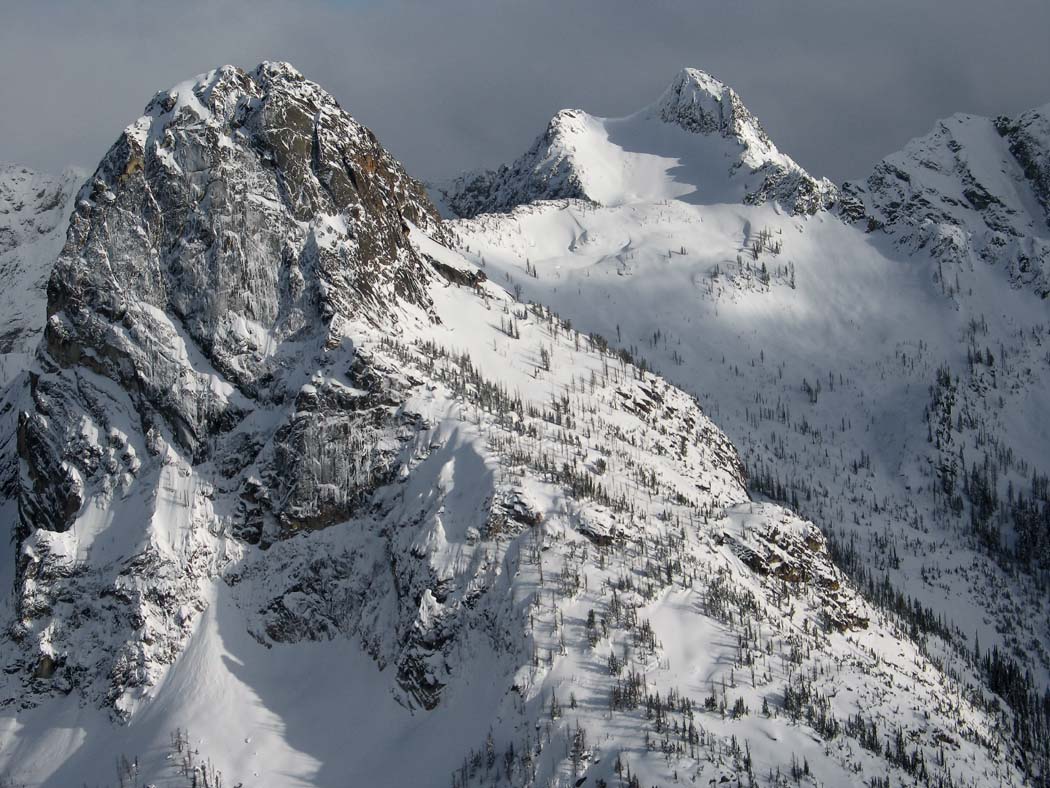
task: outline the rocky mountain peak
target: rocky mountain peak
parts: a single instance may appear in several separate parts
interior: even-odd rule
[[[967,270],[977,259],[1002,269],[1013,285],[1033,290],[1044,297],[1050,296],[1050,242],[1047,232],[1050,222],[1050,105],[1025,112],[1015,118],[989,118],[960,113],[938,121],[927,135],[913,139],[901,150],[880,161],[866,181],[845,183],[842,189],[842,213],[847,220],[860,222],[870,231],[885,232],[902,251],[911,254],[927,249],[938,262],[937,280],[945,294],[955,295],[955,269]]]
[[[471,217],[481,213],[506,212],[521,204],[546,200],[580,199],[600,205],[685,198],[686,202],[775,202],[796,214],[812,214],[835,203],[838,192],[828,180],[814,178],[788,156],[779,152],[757,118],[749,111],[735,91],[702,70],[687,68],[680,71],[655,103],[625,118],[600,118],[574,108],[557,113],[529,150],[512,163],[494,170],[468,173],[435,188],[447,213],[460,217]],[[669,134],[668,125],[678,127]]]
[[[401,411],[405,378],[356,344],[362,331],[396,337],[401,322],[436,323],[429,287],[435,273],[411,239],[416,229],[441,239],[439,217],[423,190],[368,130],[343,111],[333,97],[285,63],[264,63],[250,71],[224,65],[155,95],[139,118],[125,129],[77,195],[65,241],[47,285],[46,325],[31,370],[13,383],[4,409],[4,447],[17,446],[17,473],[7,455],[1,469],[6,489],[16,485],[18,562],[17,638],[51,688],[77,686],[126,715],[131,689],[149,685],[177,654],[193,611],[203,607],[201,579],[249,544],[267,545],[305,529],[320,529],[346,519],[396,470],[401,444],[419,431],[420,417]],[[112,594],[120,601],[95,620],[54,632],[56,598],[97,598]],[[113,646],[109,636],[146,626],[142,641]]]
[[[67,243],[49,283],[47,343],[53,357],[69,364],[103,342],[113,320],[126,320],[132,304],[147,304],[168,314],[187,330],[214,364],[244,387],[267,376],[277,345],[303,333],[320,331],[334,318],[394,319],[398,302],[426,306],[421,281],[426,275],[407,240],[409,223],[433,230],[439,219],[424,192],[366,129],[344,112],[329,94],[284,63],[265,63],[249,72],[227,65],[158,94],[114,144],[78,197]]]
[[[689,131],[706,134],[719,134],[724,137],[735,137],[744,144],[756,147],[756,153],[775,153],[776,149],[757,118],[748,109],[734,90],[706,72],[691,68],[684,68],[675,77],[651,110],[665,122],[674,123]]]
[[[374,134],[351,118],[329,94],[284,63],[265,63],[249,72],[227,65],[155,95],[140,118],[126,128],[77,197],[66,242],[48,282],[47,321],[31,388],[36,408],[20,424],[20,446],[34,479],[21,497],[25,532],[42,527],[63,531],[72,521],[85,496],[84,475],[72,470],[85,463],[85,453],[74,448],[77,422],[46,417],[59,400],[71,415],[82,407],[97,416],[98,408],[73,388],[63,370],[89,371],[126,391],[146,430],[167,435],[197,463],[213,453],[215,436],[231,432],[258,406],[277,405],[296,397],[302,365],[320,363],[326,350],[340,343],[341,327],[351,320],[391,328],[404,310],[429,310],[426,285],[431,273],[408,239],[412,224],[439,233],[437,214],[419,184],[381,147]],[[317,501],[300,507],[292,496],[284,501],[287,511],[312,520],[333,508]],[[237,462],[247,463],[258,446],[253,443]],[[354,494],[339,491],[339,512]]]

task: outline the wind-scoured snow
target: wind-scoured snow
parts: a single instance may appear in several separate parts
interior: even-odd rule
[[[835,189],[827,180],[816,181],[787,155],[779,152],[758,121],[733,90],[701,70],[683,69],[654,104],[624,118],[598,118],[580,110],[562,110],[552,119],[545,132],[521,158],[496,170],[469,174],[432,189],[447,214],[466,217],[486,212],[505,211],[534,200],[577,198],[606,206],[677,199],[696,204],[777,202],[790,213],[811,213],[835,201]]]

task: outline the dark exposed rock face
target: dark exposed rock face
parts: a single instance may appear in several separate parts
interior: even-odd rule
[[[771,512],[773,516],[768,518],[761,529],[744,528],[739,530],[731,527],[723,531],[715,540],[724,545],[769,586],[797,589],[811,589],[820,600],[821,614],[825,623],[840,631],[867,629],[870,620],[860,611],[852,591],[848,589],[846,577],[831,559],[824,536],[817,527],[783,511]],[[747,508],[753,512],[757,506],[752,504]],[[733,517],[727,520],[732,525]]]
[[[342,111],[332,98],[284,64],[265,64],[249,74],[227,66],[197,82],[157,96],[146,109],[147,114],[123,134],[80,195],[66,247],[49,286],[47,344],[57,358],[75,360],[105,341],[107,328],[139,303],[168,312],[219,370],[251,395],[274,371],[274,360],[238,324],[261,327],[270,343],[281,343],[336,316],[380,319],[400,298],[423,306],[426,297],[419,265],[405,242],[405,220],[432,227],[437,217],[420,188],[379,145],[374,136]]]
[[[1020,166],[1046,213],[1047,224],[1050,228],[1050,104],[1021,114],[1016,119],[1000,118],[995,121],[999,132],[1008,142],[1010,151]]]

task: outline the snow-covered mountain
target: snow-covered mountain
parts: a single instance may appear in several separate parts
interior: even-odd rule
[[[742,200],[731,174],[694,191],[620,189],[590,200],[537,192],[529,205],[487,204],[501,211],[449,223],[460,250],[525,299],[549,304],[584,330],[600,332],[654,364],[670,381],[694,393],[740,451],[754,492],[789,504],[822,527],[840,564],[879,602],[900,614],[931,653],[953,666],[961,659],[1016,712],[1033,774],[1046,774],[1050,721],[1050,499],[1046,482],[1050,466],[1050,359],[1045,277],[1047,262],[1046,162],[1050,159],[1045,109],[1010,119],[952,118],[879,165],[865,184],[846,184],[825,210],[790,213],[779,203]],[[687,136],[671,150],[648,137],[670,174],[695,170]],[[637,151],[625,148],[610,155],[604,172],[630,173]],[[573,157],[585,161],[593,151],[577,149]],[[594,136],[591,149],[610,150]]]
[[[43,327],[46,300],[45,287],[50,268],[62,247],[75,192],[86,175],[72,168],[56,178],[18,166],[7,164],[0,166],[0,279],[5,284],[0,290],[0,314],[4,315],[0,333],[0,385],[6,382],[25,362],[38,340]]]
[[[536,200],[584,199],[602,207],[673,199],[698,204],[725,202],[777,203],[792,214],[811,214],[835,202],[836,190],[830,182],[813,178],[790,157],[778,151],[760,123],[731,88],[702,71],[683,68],[655,103],[625,118],[598,118],[580,110],[563,110],[556,115],[530,149],[512,164],[495,170],[470,173],[433,188],[439,204],[451,215],[470,218],[481,213],[505,211]]]
[[[1003,268],[1012,283],[1034,289],[1044,297],[1050,294],[1050,272],[1046,271],[1050,253],[1050,105],[1021,114],[1016,119],[1004,118],[993,119],[960,114],[939,122],[928,135],[910,142],[903,151],[883,159],[864,183],[846,184],[842,192],[846,215],[891,234],[899,248],[906,253],[926,251],[938,262],[938,279],[947,294],[958,289],[953,279],[956,269],[972,267],[976,261]]]
[[[732,444],[690,395],[668,384],[613,340],[583,329],[601,310],[580,310],[580,321],[510,296],[491,275],[516,273],[517,243],[537,256],[525,283],[556,282],[544,295],[582,294],[585,279],[633,281],[641,300],[619,318],[631,328],[658,289],[637,275],[653,264],[652,281],[685,284],[672,263],[648,255],[674,221],[709,225],[712,240],[750,216],[825,228],[820,243],[861,234],[830,216],[787,219],[776,204],[639,203],[543,205],[447,228],[417,182],[325,92],[286,64],[266,63],[249,72],[226,66],[160,93],[118,140],[82,189],[47,289],[46,326],[32,363],[7,386],[0,409],[0,510],[16,536],[0,557],[5,595],[0,696],[0,776],[16,784],[218,785],[315,785],[665,785],[684,780],[706,784],[1022,784],[1025,752],[1010,735],[1014,717],[981,687],[973,661],[962,651],[930,649],[925,632],[865,600],[835,565],[820,529],[775,504],[751,500],[745,467]],[[746,308],[759,290],[741,270],[717,276],[717,290],[693,291],[699,310]],[[739,345],[724,345],[730,356],[707,380],[758,375]],[[727,145],[757,125],[728,97]],[[755,226],[749,235],[764,262],[778,241]],[[580,279],[552,252],[563,242],[566,259],[589,260]],[[859,262],[869,280],[880,273],[874,253]],[[783,456],[774,466],[788,477],[799,458]],[[640,234],[618,244],[616,220]],[[853,502],[824,494],[825,506],[854,509]],[[525,236],[533,218],[553,235]],[[729,415],[735,403],[714,401],[713,413]],[[657,335],[651,355],[660,359],[667,335]],[[473,244],[491,244],[484,268]],[[752,183],[738,166],[723,176]],[[856,484],[874,474],[862,461]]]

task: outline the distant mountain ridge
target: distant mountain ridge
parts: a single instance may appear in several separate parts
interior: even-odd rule
[[[532,201],[570,198],[587,200],[602,205],[615,205],[630,201],[679,198],[710,201],[776,202],[793,214],[810,214],[834,204],[837,191],[829,181],[812,177],[788,156],[778,151],[756,117],[749,111],[735,91],[703,71],[687,68],[679,72],[656,102],[629,117],[617,119],[596,118],[580,110],[559,111],[530,149],[514,162],[494,170],[468,174],[435,189],[439,200],[453,216],[470,217],[487,212],[502,212]]]
[[[896,243],[906,250],[935,249],[937,258],[958,263],[971,253],[984,260],[1009,258],[1014,280],[1050,293],[1044,266],[1050,254],[1047,231],[1050,190],[1050,106],[1033,109],[1014,118],[989,119],[960,114],[938,123],[934,130],[879,163],[866,181],[845,183],[840,189],[825,179],[814,178],[777,147],[734,90],[703,71],[682,69],[655,103],[624,119],[602,119],[577,109],[559,111],[529,150],[511,164],[492,170],[468,173],[431,189],[448,215],[468,218],[545,200],[578,199],[605,206],[668,199],[705,203],[777,204],[796,216],[829,210],[893,235]]]
[[[0,279],[5,284],[0,291],[0,312],[5,316],[0,330],[0,383],[5,382],[33,349],[43,328],[45,305],[45,287],[51,264],[62,248],[75,193],[85,176],[83,172],[71,168],[57,177],[36,172],[21,166],[6,164],[0,166]]]

